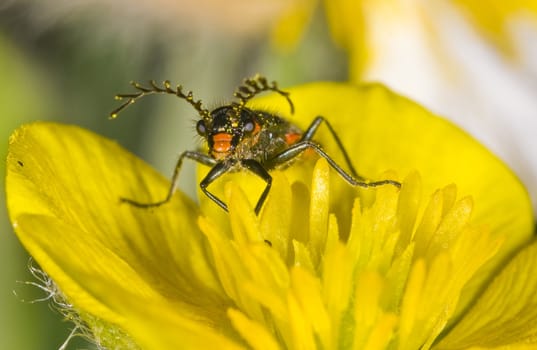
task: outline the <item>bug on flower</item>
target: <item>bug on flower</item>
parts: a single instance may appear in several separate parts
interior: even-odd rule
[[[192,92],[184,94],[180,85],[173,89],[169,81],[165,81],[162,87],[158,86],[155,81],[151,81],[149,88],[135,82],[130,82],[138,92],[130,94],[117,94],[116,99],[120,100],[125,98],[129,99],[110,114],[111,118],[116,118],[118,113],[141,98],[148,95],[158,93],[175,95],[192,105],[201,118],[195,126],[199,135],[206,140],[208,147],[208,154],[198,151],[186,151],[181,154],[176,164],[170,187],[166,196],[163,200],[151,203],[143,203],[127,198],[121,198],[121,201],[142,208],[157,207],[168,202],[175,191],[182,163],[185,158],[193,160],[211,168],[207,175],[201,181],[199,185],[201,189],[209,198],[227,212],[227,204],[207,189],[210,184],[228,172],[246,170],[261,178],[266,184],[255,206],[255,214],[259,213],[269,193],[272,182],[270,170],[287,165],[306,150],[313,150],[320,156],[326,159],[330,166],[351,186],[366,187],[374,187],[384,185],[392,185],[399,188],[401,184],[393,180],[367,181],[357,174],[345,149],[336,132],[323,116],[315,117],[308,128],[304,131],[280,116],[264,111],[245,107],[248,101],[261,92],[270,91],[278,93],[288,101],[292,115],[294,111],[294,106],[287,92],[280,90],[275,82],[269,83],[264,77],[257,75],[239,86],[234,94],[238,101],[227,104],[210,111],[202,107],[201,100],[195,101]],[[314,138],[319,126],[324,123],[341,152],[350,171],[350,175],[326,153],[319,143],[315,142]]]

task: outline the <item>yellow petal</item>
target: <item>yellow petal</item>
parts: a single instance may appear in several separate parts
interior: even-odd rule
[[[297,44],[306,28],[308,23],[311,19],[313,12],[316,8],[317,0],[300,0],[296,1],[289,1],[290,4],[282,14],[273,28],[271,40],[273,44],[278,48],[284,50],[288,50],[292,47]]]
[[[365,272],[358,276],[356,283],[355,298],[354,315],[356,323],[359,325],[354,331],[353,347],[359,349],[365,347],[373,327],[378,324],[379,313],[380,309],[380,302],[383,286],[383,280],[377,273]]]
[[[35,252],[34,258],[42,263],[58,285],[63,287],[62,291],[77,308],[116,325],[126,331],[145,349],[177,348],[180,344],[181,349],[194,349],[217,346],[232,349],[239,348],[228,339],[214,331],[216,322],[222,330],[224,315],[217,315],[209,309],[202,309],[185,304],[191,300],[184,300],[174,303],[167,302],[140,278],[135,271],[106,247],[98,244],[90,237],[79,239],[85,235],[51,217],[32,215],[25,215],[20,218],[19,234],[27,236],[27,241],[33,246],[39,247]],[[122,339],[115,339],[103,339],[111,345],[121,343]],[[71,250],[56,249],[60,245],[70,246]],[[199,322],[204,312],[206,317],[205,322]],[[54,241],[50,240],[50,236],[56,237]],[[94,333],[98,334],[101,330],[97,329]]]
[[[136,343],[141,349],[150,350],[175,349],[187,349],[191,350],[216,348],[221,349],[238,350],[245,349],[234,333],[230,333],[231,327],[226,325],[229,321],[224,315],[216,315],[211,319],[200,319],[198,314],[184,308],[183,301],[165,300],[161,298],[157,298],[143,302],[128,290],[115,290],[116,294],[108,292],[117,287],[107,279],[101,279],[98,275],[87,276],[96,280],[92,286],[94,294],[101,295],[109,294],[108,299],[121,314],[125,316],[126,322],[120,325],[135,339]],[[205,312],[201,306],[199,312]]]
[[[263,238],[269,242],[273,248],[280,252],[286,262],[289,258],[289,246],[291,243],[291,224],[293,220],[293,212],[286,210],[281,210],[282,208],[288,208],[292,207],[293,195],[292,197],[291,187],[282,172],[276,171],[271,174],[273,178],[273,186],[270,193],[270,196],[261,215],[260,222],[260,232]],[[295,197],[295,201],[301,197]],[[279,225],[274,225],[275,221]]]
[[[308,318],[308,314],[301,308],[300,303],[296,296],[290,292],[287,300],[288,308],[289,308],[288,312],[292,335],[292,348],[297,349],[315,349],[315,343],[314,334],[311,322],[312,320]]]
[[[317,162],[314,171],[311,191],[310,214],[310,230],[308,240],[311,250],[314,254],[313,259],[316,266],[321,257],[315,253],[320,253],[324,251],[326,240],[328,225],[329,203],[329,195],[330,191],[329,186],[329,172],[328,163],[324,160]]]
[[[302,314],[308,321],[311,325],[312,330],[316,335],[324,348],[329,348],[334,344],[329,344],[332,337],[332,324],[329,318],[329,314],[323,301],[321,294],[321,284],[320,280],[312,275],[306,270],[299,267],[294,267],[291,271],[291,285],[295,297]]]
[[[400,323],[399,335],[401,347],[403,349],[407,348],[407,344],[413,341],[421,341],[417,339],[415,340],[412,338],[413,327],[420,326],[419,321],[419,315],[417,310],[419,310],[420,300],[422,297],[422,291],[426,277],[426,267],[423,260],[418,260],[413,266],[409,276],[408,282],[400,313],[401,322]]]
[[[232,230],[234,236],[232,237],[237,244],[244,244],[248,242],[263,242],[263,237],[259,236],[258,222],[252,206],[248,201],[246,196],[234,182],[229,182],[226,189],[228,193],[227,198],[229,198],[228,203],[230,214],[231,232]]]
[[[537,282],[537,243],[533,243],[518,254],[501,272],[493,281],[477,302],[462,319],[438,345],[438,349],[458,349],[476,346],[493,348],[515,344],[531,343],[533,347],[537,346],[535,335],[537,331]]]
[[[513,53],[513,46],[512,36],[509,30],[509,24],[513,23],[515,19],[532,19],[537,22],[537,3],[532,0],[498,1],[492,6],[483,6],[482,2],[478,0],[454,0],[453,3],[460,7],[461,12],[489,39],[498,47],[507,53]]]
[[[349,75],[351,78],[356,77],[360,77],[370,56],[369,44],[366,40],[367,19],[364,12],[364,7],[368,6],[368,2],[348,0],[325,0],[324,5],[327,18],[332,36],[335,42],[345,49],[349,54]]]
[[[401,234],[397,248],[398,252],[404,249],[410,242],[413,235],[414,229],[422,195],[421,177],[415,172],[411,172],[404,181],[405,186],[402,187],[399,196],[399,200],[398,207],[405,209],[403,210],[399,210],[397,214],[398,216],[399,224],[401,228]]]
[[[472,347],[466,349],[470,350],[532,350],[536,349],[534,344],[529,344],[519,343],[517,344],[511,344],[503,346],[493,347]]]
[[[331,324],[330,337],[323,338],[328,348],[334,348],[341,343],[342,336],[346,333],[341,331],[341,325],[343,322],[343,315],[348,306],[351,301],[352,288],[354,283],[353,278],[353,267],[349,255],[349,251],[345,248],[344,244],[338,241],[334,245],[331,250],[327,251],[323,261],[322,270],[322,288],[321,292],[324,303],[330,317]],[[331,338],[331,341],[326,340]]]
[[[278,345],[271,334],[267,332],[266,328],[247,318],[245,315],[238,311],[233,309],[229,309],[228,314],[235,327],[245,339],[252,348],[258,350],[277,350],[281,348]]]
[[[430,193],[454,182],[461,196],[471,196],[475,204],[472,218],[475,225],[484,224],[491,228],[492,238],[505,238],[504,243],[498,253],[474,280],[463,298],[461,308],[467,305],[495,269],[501,266],[517,248],[528,242],[533,229],[533,211],[526,191],[512,172],[496,157],[466,133],[447,121],[427,111],[418,105],[378,84],[356,85],[326,82],[309,84],[287,90],[295,105],[296,115],[289,116],[287,102],[280,96],[268,96],[252,101],[251,106],[266,107],[279,111],[305,129],[314,118],[319,115],[327,117],[344,144],[359,174],[369,179],[378,180],[387,169],[395,170],[402,177],[416,170],[420,173],[423,181],[422,202],[426,202]],[[351,191],[343,191],[345,184],[338,176],[333,176],[330,182],[332,202],[343,203],[349,208],[352,204]],[[316,139],[338,163],[344,164],[341,155],[329,133],[320,130]],[[343,237],[348,231],[350,222],[340,218],[339,224]]]
[[[71,304],[89,313],[95,312],[108,321],[117,322],[121,317],[107,298],[109,294],[97,296],[89,294],[86,290],[91,290],[92,278],[82,278],[87,275],[106,276],[120,288],[138,290],[140,299],[149,299],[158,294],[185,298],[194,305],[206,303],[222,303],[219,294],[221,289],[207,260],[202,242],[203,237],[196,228],[197,209],[189,199],[178,193],[171,202],[157,210],[143,210],[119,203],[119,197],[123,196],[144,201],[156,200],[165,195],[168,187],[167,181],[142,162],[113,142],[77,127],[50,123],[33,123],[20,127],[11,138],[7,166],[7,201],[10,217],[21,242],[56,282]]]

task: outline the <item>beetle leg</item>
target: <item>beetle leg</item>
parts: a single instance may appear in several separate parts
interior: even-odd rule
[[[213,166],[213,167],[217,164],[216,160],[203,153],[198,152],[194,151],[184,151],[180,156],[176,164],[172,178],[170,187],[166,196],[163,200],[157,202],[149,203],[141,203],[131,199],[121,197],[119,201],[141,208],[150,208],[157,207],[166,203],[170,201],[176,189],[181,167],[183,162],[185,158],[193,160],[201,164],[208,166]]]
[[[348,183],[352,186],[366,187],[374,187],[389,184],[399,188],[402,186],[399,182],[392,180],[371,181],[371,182],[360,179],[356,179],[339,166],[319,145],[309,140],[303,140],[305,141],[300,141],[269,160],[268,166],[275,166],[279,164],[285,163],[291,160],[303,152],[308,149],[312,149],[320,156],[327,160],[330,166]]]
[[[224,174],[228,172],[235,163],[230,161],[224,161],[222,162],[218,162],[214,166],[200,183],[200,187],[203,192],[214,202],[227,212],[229,207],[225,204],[222,200],[212,193],[207,190],[207,188],[211,183]]]
[[[203,192],[212,200],[224,210],[228,212],[228,207],[222,200],[212,193],[207,190],[207,187],[215,180],[229,171],[231,167],[235,165],[235,162],[222,162],[218,163],[212,168],[204,179],[200,182],[200,186]],[[269,174],[258,161],[251,159],[242,159],[240,162],[243,167],[261,178],[266,182],[266,186],[257,203],[255,209],[255,214],[258,215],[267,197],[271,187],[272,182],[272,178]]]
[[[344,147],[339,137],[329,122],[322,116],[317,116],[306,130],[303,135],[300,141],[310,141],[312,140],[320,125],[324,122],[331,134],[344,157],[347,164],[353,177],[362,180],[366,179],[358,175],[345,148]]]
[[[272,183],[272,176],[268,172],[258,161],[251,159],[245,159],[241,161],[241,165],[253,173],[258,176],[266,182],[265,188],[258,200],[255,209],[256,216],[259,213],[267,197],[271,187]]]

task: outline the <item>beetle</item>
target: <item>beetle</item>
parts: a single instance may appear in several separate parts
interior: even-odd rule
[[[113,120],[124,109],[145,96],[158,93],[175,95],[189,103],[198,113],[200,117],[196,124],[196,132],[207,142],[208,152],[194,151],[184,151],[179,157],[171,181],[170,187],[164,199],[151,203],[141,203],[132,199],[120,198],[121,201],[142,208],[157,207],[169,202],[175,192],[182,164],[186,158],[210,167],[209,171],[199,184],[203,193],[224,210],[228,212],[228,206],[224,201],[208,190],[208,186],[226,173],[246,170],[261,178],[266,184],[255,206],[256,216],[260,211],[271,189],[272,177],[269,172],[274,169],[287,166],[305,151],[312,150],[327,161],[330,166],[351,186],[365,188],[386,185],[392,185],[400,189],[401,184],[395,180],[368,181],[357,175],[350,158],[336,132],[326,118],[322,116],[315,117],[305,132],[281,116],[261,110],[246,107],[246,103],[252,98],[262,92],[271,91],[278,93],[286,99],[293,115],[294,106],[289,93],[279,89],[276,82],[269,83],[265,77],[257,75],[252,78],[245,79],[235,92],[234,97],[239,100],[218,107],[210,111],[202,106],[201,100],[195,100],[191,91],[184,95],[180,84],[174,90],[167,79],[161,87],[154,81],[150,81],[150,86],[143,86],[135,81],[130,83],[138,92],[130,94],[116,94],[117,100],[128,99],[109,115]],[[313,139],[322,123],[326,126],[342,154],[349,169],[350,175]]]

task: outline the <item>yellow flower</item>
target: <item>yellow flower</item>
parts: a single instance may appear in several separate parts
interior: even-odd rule
[[[321,4],[334,42],[346,52],[349,82],[378,81],[411,98],[429,109],[446,116],[481,141],[515,171],[528,188],[533,203],[537,205],[537,145],[531,131],[537,129],[535,114],[537,107],[535,91],[527,82],[532,80],[537,68],[534,51],[537,34],[537,2],[532,0],[519,0],[509,1],[495,0],[484,3],[478,0],[458,0],[436,1],[402,0],[353,1],[346,0],[303,0],[294,2],[274,30],[273,38],[277,47],[288,47],[297,42],[307,23],[306,14],[313,13],[316,6]],[[310,34],[304,45],[309,45],[314,34]]]
[[[147,211],[119,203],[120,196],[145,200],[158,200],[166,193],[168,181],[115,143],[77,127],[50,123],[34,123],[19,127],[10,140],[7,179],[7,200],[11,221],[22,243],[57,285],[62,294],[102,346],[113,348],[173,349],[228,348],[281,349],[340,348],[371,349],[457,349],[473,347],[494,347],[535,342],[537,323],[537,244],[531,243],[533,224],[528,195],[510,171],[485,149],[455,127],[379,85],[354,86],[334,83],[316,83],[289,89],[297,111],[293,120],[303,128],[318,114],[328,118],[347,147],[358,171],[372,180],[400,175],[404,182],[401,191],[392,186],[356,191],[331,172],[325,160],[295,162],[289,169],[273,171],[273,188],[258,218],[251,207],[261,188],[247,173],[232,174],[212,187],[229,204],[229,215],[203,196],[199,206],[179,192],[168,205]],[[279,95],[253,100],[252,105],[286,113],[288,107]],[[327,134],[318,137],[329,152],[335,153]]]
[[[428,42],[436,55],[436,59],[447,63],[444,57],[446,49],[443,45],[441,32],[445,21],[456,15],[470,24],[483,38],[491,43],[502,52],[515,58],[520,55],[516,47],[516,34],[513,25],[518,21],[536,22],[537,16],[537,2],[530,0],[496,1],[488,6],[477,0],[453,0],[440,3],[395,0],[387,1],[364,1],[330,0],[322,2],[333,40],[348,52],[350,77],[351,81],[361,81],[365,70],[377,59],[389,59],[382,56],[386,42],[400,40],[398,30],[405,29],[410,33],[414,33],[416,37],[399,45],[411,44],[411,40]],[[321,3],[317,0],[293,1],[279,16],[279,20],[273,30],[272,38],[275,45],[282,48],[292,47],[300,38],[316,8]],[[414,46],[408,45],[408,50]]]

